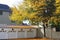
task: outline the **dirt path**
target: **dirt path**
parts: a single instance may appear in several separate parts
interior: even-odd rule
[[[12,40],[50,40],[52,39],[42,38],[23,38],[25,39],[21,38],[22,39],[18,38],[20,39],[9,39]]]

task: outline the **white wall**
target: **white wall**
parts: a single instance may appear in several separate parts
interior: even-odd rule
[[[60,32],[56,32],[54,28],[51,30],[51,28],[46,28],[46,34],[48,38],[60,38]]]
[[[0,35],[0,39],[6,39],[19,38],[32,38],[36,37],[36,29],[34,29],[32,28],[30,32],[30,29],[22,29],[22,32],[20,28],[14,28],[14,31],[12,31],[12,28],[4,28],[3,27],[4,31],[1,30],[3,28],[0,28]]]
[[[7,12],[3,11],[3,15],[0,15],[0,24],[10,24],[11,23],[9,19],[9,12]]]

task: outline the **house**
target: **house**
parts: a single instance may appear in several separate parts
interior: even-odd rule
[[[0,4],[0,24],[10,24],[11,23],[9,19],[9,15],[11,12],[11,11],[8,5],[2,4]]]

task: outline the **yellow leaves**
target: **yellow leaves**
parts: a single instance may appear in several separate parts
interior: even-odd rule
[[[51,20],[50,21],[55,23],[55,25],[58,25],[59,19],[60,18],[55,17],[51,17]]]
[[[18,5],[18,7],[19,9],[16,8],[15,6],[14,8],[11,9],[13,10],[12,15],[11,15],[11,20],[16,21],[18,20],[18,22],[24,20],[26,17],[30,19],[32,19],[35,18],[36,21],[44,20],[45,18],[43,18],[40,16],[40,17],[36,16],[36,14],[42,14],[44,10],[43,9],[45,9],[44,7],[45,7],[47,4],[46,4],[46,0],[33,0],[31,1],[31,0],[27,0],[23,2],[23,4],[20,5]],[[57,14],[60,13],[60,7],[57,7],[56,12]],[[54,17],[51,18],[51,20],[55,20],[54,22],[56,22],[56,18]],[[58,1],[56,0],[56,3],[58,3],[59,2],[59,0]],[[28,11],[32,11],[30,13]],[[48,0],[51,1],[51,0]],[[56,4],[56,5],[58,5]],[[32,8],[32,9],[31,8]],[[30,10],[31,9],[31,10]],[[37,11],[36,11],[37,10]]]
[[[15,21],[18,25],[20,21],[21,23],[27,16],[27,18],[30,17],[29,13],[27,11],[24,7],[23,4],[22,6],[18,6],[19,9],[18,9],[15,7],[12,8],[12,13],[10,17],[10,20]]]
[[[56,14],[60,14],[60,10],[56,10]]]
[[[12,13],[10,17],[10,19],[14,21],[20,20],[24,17],[21,17],[22,15],[19,10],[15,7],[13,8],[12,9]]]
[[[29,2],[32,8],[36,10],[38,10],[39,7],[44,6],[46,5],[45,0],[34,0]],[[34,2],[33,3],[33,1],[34,1]]]
[[[55,0],[56,2],[55,1],[56,5],[55,3],[56,9],[56,10],[54,14],[56,15],[60,15],[60,0]],[[56,24],[54,25],[58,25],[59,20],[60,18],[56,16],[55,17],[51,17],[51,20]]]
[[[60,0],[56,0],[56,3],[60,3]]]
[[[55,12],[56,15],[60,15],[60,7],[57,7],[56,11]]]
[[[36,16],[36,13],[31,13],[30,15],[29,13],[29,18],[32,18],[30,19],[35,18],[36,18],[35,14]]]
[[[56,0],[56,5],[55,3],[56,9],[55,14],[58,15],[60,15],[60,0]]]

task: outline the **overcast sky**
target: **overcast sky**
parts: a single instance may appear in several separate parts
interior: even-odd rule
[[[0,0],[0,4],[6,4],[11,7],[13,7],[14,4],[15,6],[18,5],[18,4],[23,2],[23,0]]]

